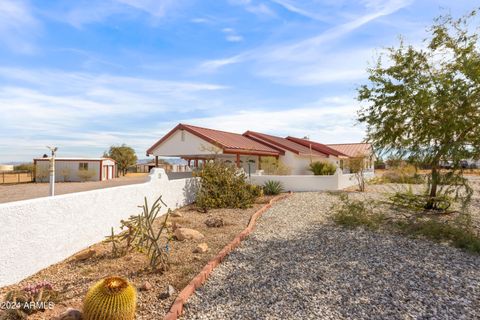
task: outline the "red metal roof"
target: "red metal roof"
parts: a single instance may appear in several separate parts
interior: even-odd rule
[[[270,155],[277,156],[285,153],[280,150],[275,149],[240,134],[217,130],[200,127],[184,124],[179,124],[151,147],[147,150],[147,154],[151,154],[155,148],[172,135],[176,130],[185,130],[217,146],[222,149],[224,153],[240,153],[247,154]]]
[[[306,155],[327,156],[329,153],[321,152],[313,148],[311,150],[309,147],[281,137],[250,131],[244,132],[244,136],[254,139],[262,143],[266,143],[275,148],[279,148],[287,150],[295,153],[301,155]]]
[[[310,148],[311,145],[311,148],[317,151],[327,155],[340,156],[347,156],[347,155],[338,150],[335,149],[323,144],[313,141],[289,136],[285,139],[287,139],[294,142],[309,148]]]
[[[372,148],[371,144],[367,143],[349,143],[347,144],[328,144],[328,146],[343,153],[350,157],[358,157],[359,155],[364,156],[369,156],[372,152]]]

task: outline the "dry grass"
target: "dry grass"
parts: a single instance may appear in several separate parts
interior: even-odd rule
[[[212,209],[207,214],[198,212],[192,205],[176,210],[184,216],[176,218],[171,217],[170,221],[202,232],[206,237],[200,242],[206,242],[209,247],[209,252],[202,254],[192,254],[193,249],[197,246],[197,242],[189,241],[181,242],[175,241],[171,242],[170,251],[171,269],[163,274],[153,273],[144,269],[148,264],[146,257],[138,252],[130,253],[123,257],[112,259],[110,251],[110,245],[99,243],[91,246],[97,253],[94,257],[83,262],[77,262],[70,258],[49,267],[15,285],[5,287],[0,289],[1,297],[9,290],[21,288],[30,283],[34,283],[46,280],[52,283],[54,289],[61,291],[61,298],[53,310],[49,310],[29,317],[29,319],[49,319],[53,316],[57,315],[69,307],[81,308],[84,295],[90,286],[101,278],[111,275],[118,275],[126,277],[135,285],[139,287],[147,280],[153,285],[153,289],[148,291],[139,291],[137,319],[159,319],[163,317],[174,300],[175,296],[162,300],[157,297],[165,290],[169,284],[175,287],[179,291],[203,268],[205,264],[239,233],[245,228],[252,214],[271,199],[271,197],[263,197],[258,200],[254,207],[247,209]],[[223,228],[208,228],[204,223],[209,214],[221,218],[227,223]],[[157,228],[161,222],[157,219]],[[106,236],[110,230],[105,230]]]

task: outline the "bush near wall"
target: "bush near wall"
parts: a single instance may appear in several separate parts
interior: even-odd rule
[[[261,162],[260,160],[261,167],[264,172],[264,174],[269,175],[289,175],[291,172],[291,168],[284,163],[280,160],[275,158],[276,157],[262,157]]]
[[[334,175],[336,171],[336,166],[333,164],[329,162],[315,161],[317,162],[312,162],[309,167],[309,170],[315,175]]]
[[[239,172],[234,166],[218,161],[208,163],[199,171],[194,174],[200,178],[199,188],[196,195],[196,207],[205,212],[209,209],[214,208],[246,208],[252,206],[256,198],[262,194],[261,188],[257,186],[246,183],[246,176],[243,172]]]

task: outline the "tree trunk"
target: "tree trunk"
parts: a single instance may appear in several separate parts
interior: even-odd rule
[[[437,195],[437,189],[439,177],[438,166],[437,164],[436,164],[432,166],[431,177],[431,183],[430,187],[429,198],[425,207],[427,209],[434,209],[435,205],[435,199]]]

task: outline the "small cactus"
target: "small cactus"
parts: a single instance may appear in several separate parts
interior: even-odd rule
[[[83,314],[85,320],[131,320],[135,319],[136,301],[136,290],[128,281],[120,277],[114,277],[116,276],[106,278],[98,282],[93,286],[88,291],[84,301]]]

